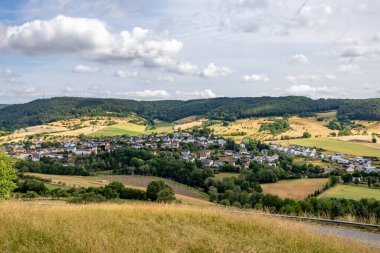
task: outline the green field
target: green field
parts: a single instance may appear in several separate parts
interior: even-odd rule
[[[223,178],[232,177],[238,178],[240,174],[241,173],[227,172],[223,172],[215,174],[215,178],[220,179],[218,180],[223,180]]]
[[[329,151],[338,152],[349,154],[357,156],[369,156],[380,157],[380,149],[370,147],[355,143],[336,140],[326,139],[318,139],[313,138],[309,139],[298,139],[286,140],[279,143],[286,143],[312,147],[322,148]]]
[[[173,132],[173,129],[172,124],[165,122],[161,121],[157,121],[156,124],[156,128],[152,129],[148,129],[146,125],[140,125],[132,123],[117,124],[110,126],[108,126],[102,129],[91,134],[89,135],[92,136],[96,137],[105,136],[119,136],[121,135],[136,136],[144,134],[157,133],[168,133]]]
[[[330,197],[341,198],[359,200],[363,198],[373,198],[377,200],[380,200],[380,190],[378,189],[373,189],[365,187],[360,186],[348,185],[338,185],[332,188],[331,188],[319,196],[322,197]]]

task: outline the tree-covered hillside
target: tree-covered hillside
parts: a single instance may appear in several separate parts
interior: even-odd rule
[[[174,121],[188,116],[197,115],[203,116],[213,119],[233,120],[237,118],[272,116],[279,116],[287,114],[295,114],[310,113],[331,110],[338,110],[338,116],[353,119],[380,120],[380,99],[351,100],[335,99],[321,99],[315,100],[304,97],[289,96],[287,97],[257,97],[223,98],[204,99],[184,101],[175,100],[157,101],[141,101],[117,99],[89,98],[60,97],[48,99],[40,99],[24,104],[10,105],[4,108],[0,109],[0,129],[12,130],[23,127],[42,124],[59,120],[82,116],[127,116],[131,113],[135,113],[147,119],[158,119],[168,121]]]

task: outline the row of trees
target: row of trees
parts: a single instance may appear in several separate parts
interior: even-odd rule
[[[75,188],[62,188],[58,187],[50,190],[45,186],[44,182],[39,180],[34,177],[25,177],[17,182],[17,187],[14,191],[21,194],[22,197],[27,198],[34,198],[40,196],[50,196],[57,199],[64,198],[71,203],[80,203],[101,202],[109,200],[122,199],[141,200],[145,200],[169,203],[175,200],[175,194],[172,188],[164,183],[163,181],[153,181],[148,184],[146,191],[135,189],[125,187],[121,182],[113,182],[103,187]]]

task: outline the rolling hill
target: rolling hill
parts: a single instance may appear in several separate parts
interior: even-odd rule
[[[287,114],[300,114],[320,112],[330,110],[337,110],[337,116],[343,118],[369,120],[380,120],[380,99],[366,99],[360,100],[344,99],[321,99],[315,100],[304,97],[289,96],[287,97],[256,97],[222,98],[205,99],[182,101],[176,100],[154,101],[141,101],[117,99],[87,98],[61,97],[46,99],[39,99],[24,104],[10,105],[0,109],[0,129],[9,130],[13,130],[24,127],[45,124],[50,122],[84,116],[121,116],[126,117],[134,113],[150,122],[156,119],[170,122],[194,115],[206,117],[212,119],[232,120],[251,117],[280,116]]]

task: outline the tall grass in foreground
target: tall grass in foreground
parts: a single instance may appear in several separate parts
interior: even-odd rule
[[[0,252],[125,252],[359,252],[378,252],[370,247],[334,237],[312,232],[300,224],[293,222],[253,215],[247,215],[236,213],[226,213],[219,209],[201,208],[179,205],[165,205],[146,203],[81,205],[45,205],[25,203],[14,201],[0,203]]]

